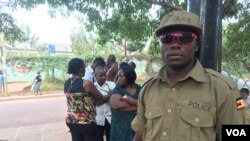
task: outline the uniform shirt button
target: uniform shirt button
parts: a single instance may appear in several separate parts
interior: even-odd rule
[[[163,133],[163,136],[166,136],[167,134],[167,132],[165,130]]]
[[[167,112],[170,113],[171,113],[171,109],[167,109]]]
[[[199,122],[199,118],[197,117],[193,120],[195,120],[195,122]]]

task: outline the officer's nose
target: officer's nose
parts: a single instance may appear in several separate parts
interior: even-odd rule
[[[172,44],[181,44],[181,43],[178,37],[176,36],[174,36],[172,42]]]

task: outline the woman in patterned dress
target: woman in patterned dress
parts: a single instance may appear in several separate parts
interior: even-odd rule
[[[76,58],[74,58],[69,61],[68,68],[68,73],[72,75],[72,77],[65,81],[64,86],[64,92],[67,99],[67,104],[68,108],[66,118],[66,123],[70,130],[72,138],[72,141],[98,141],[98,131],[97,126],[95,120],[96,112],[95,108],[94,101],[108,101],[109,96],[104,96],[98,91],[93,83],[87,80],[83,80],[82,77],[84,76],[85,72],[85,64],[82,59]]]

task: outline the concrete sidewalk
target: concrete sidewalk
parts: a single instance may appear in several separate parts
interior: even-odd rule
[[[16,100],[31,99],[42,98],[55,97],[64,96],[64,93],[62,92],[57,92],[55,93],[48,93],[40,95],[22,95],[14,96],[0,97],[0,101],[5,101]]]

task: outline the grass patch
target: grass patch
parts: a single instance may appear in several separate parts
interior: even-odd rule
[[[46,79],[42,81],[41,88],[42,91],[48,91],[63,90],[64,88],[64,81],[56,78],[52,78],[54,79]]]

